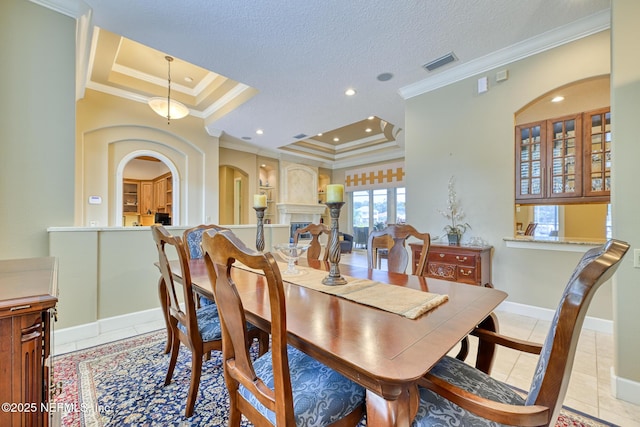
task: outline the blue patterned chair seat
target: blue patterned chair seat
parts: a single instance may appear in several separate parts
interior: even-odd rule
[[[196,310],[197,323],[199,332],[204,342],[220,340],[222,336],[221,326],[217,306],[214,304],[203,307]],[[178,327],[183,333],[187,334],[187,328],[179,322]]]
[[[302,352],[288,345],[287,349],[292,389],[294,413],[296,425],[309,427],[329,425],[333,422],[342,418],[361,405],[365,397],[365,392],[364,388],[356,384]],[[274,389],[270,350],[254,362],[254,368],[257,376],[261,378],[269,388]],[[244,386],[240,385],[238,392],[275,425],[275,413],[264,407]]]
[[[448,382],[474,394],[502,403],[520,405],[525,405],[525,399],[508,386],[494,379],[488,375],[461,361],[451,357],[446,356],[433,367],[430,373]],[[419,386],[420,402],[418,412],[411,427],[436,426],[448,427],[453,426],[467,427],[484,426],[502,426],[504,425],[477,416],[465,410],[434,392]]]

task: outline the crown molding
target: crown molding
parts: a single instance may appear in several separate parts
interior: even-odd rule
[[[39,5],[49,9],[73,18],[77,18],[84,13],[89,8],[87,4],[80,0],[29,0],[32,2]]]
[[[400,88],[398,92],[404,100],[447,86],[451,84],[528,57],[552,49],[610,28],[611,15],[610,8],[558,28],[468,62],[417,82]]]

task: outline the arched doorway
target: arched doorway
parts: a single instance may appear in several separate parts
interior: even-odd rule
[[[180,225],[179,219],[178,192],[179,188],[176,167],[165,157],[158,153],[147,151],[139,151],[130,154],[123,159],[118,167],[116,183],[116,226],[130,226],[151,225],[157,222],[167,225]]]

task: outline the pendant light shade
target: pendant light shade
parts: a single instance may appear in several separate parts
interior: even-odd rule
[[[148,103],[151,108],[159,115],[166,118],[176,119],[180,119],[186,117],[189,113],[188,108],[183,104],[175,100],[162,97],[154,97],[149,99]]]
[[[168,90],[167,97],[154,97],[149,99],[148,102],[149,106],[159,115],[167,118],[168,124],[170,124],[171,118],[176,119],[180,119],[186,117],[189,113],[188,108],[183,104],[175,100],[171,99],[171,70],[170,65],[174,58],[170,56],[164,56],[168,64]]]

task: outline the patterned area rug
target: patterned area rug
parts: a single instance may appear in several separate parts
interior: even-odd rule
[[[62,412],[62,426],[226,426],[228,397],[222,373],[220,352],[213,352],[211,360],[204,362],[199,393],[193,417],[184,418],[184,409],[190,378],[191,353],[182,346],[171,385],[163,386],[169,359],[163,352],[166,338],[166,331],[159,331],[58,356],[54,360],[54,381],[62,384],[62,392],[55,397],[57,411]],[[614,425],[565,407],[555,427],[597,427]],[[241,426],[252,426],[244,418]],[[366,426],[366,421],[362,421],[361,426]],[[252,349],[255,355],[257,347]]]

